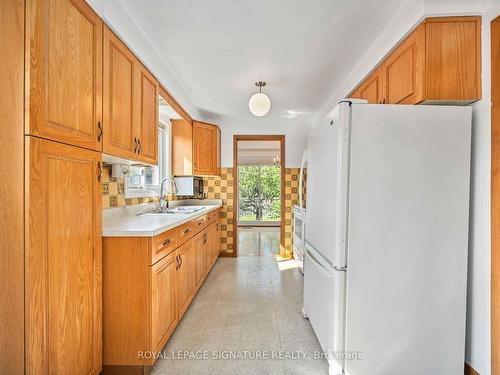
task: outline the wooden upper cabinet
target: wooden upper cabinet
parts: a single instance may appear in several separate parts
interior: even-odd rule
[[[173,251],[168,255],[151,267],[151,325],[151,347],[153,351],[160,352],[173,331],[177,324],[177,264],[175,258],[177,252]]]
[[[369,76],[355,92],[356,98],[365,99],[371,104],[380,104],[384,103],[383,82],[383,69],[380,67]]]
[[[29,119],[26,123],[26,133],[72,145],[100,151],[102,112],[102,34],[103,24],[99,17],[84,0],[31,0],[27,9],[28,36],[29,40],[27,80],[29,87],[27,102],[29,106]]]
[[[157,158],[158,96],[158,82],[147,70],[119,38],[108,28],[104,26],[104,51],[103,58],[104,62],[103,75],[104,88],[103,93],[104,112],[103,119],[104,139],[103,152],[115,156],[133,160],[141,161],[151,164],[157,164]]]
[[[103,71],[104,81],[104,91],[103,95],[104,111],[103,121],[104,133],[104,137],[103,152],[108,154],[125,158],[136,158],[137,143],[135,134],[136,130],[134,126],[136,119],[138,87],[136,89],[136,68],[137,62],[135,57],[114,33],[106,27],[104,27],[104,67]]]
[[[383,64],[383,72],[385,83],[384,88],[384,97],[387,104],[415,104],[421,101],[423,97],[423,84],[425,41],[425,26],[420,24],[417,29],[408,36],[387,58]]]
[[[193,175],[193,125],[184,119],[173,119],[171,122],[172,148],[171,157],[172,175]]]
[[[350,96],[354,98],[363,98],[372,103],[404,104],[437,103],[468,104],[481,98],[481,17],[450,17],[428,18],[397,46],[374,73],[364,80]],[[378,94],[381,88],[382,95],[380,99]]]
[[[137,67],[138,82],[137,87],[139,91],[137,98],[138,109],[137,110],[136,133],[138,145],[137,152],[139,160],[152,164],[157,164],[158,160],[158,110],[159,106],[158,97],[158,83],[154,77],[139,63]]]
[[[27,162],[26,167],[27,184],[26,188],[29,204],[26,219],[27,242],[26,247],[26,280],[28,280],[26,294],[26,353],[27,373],[34,375],[60,375],[71,374],[80,375],[99,374],[102,366],[102,301],[101,278],[102,272],[101,201],[100,184],[98,180],[100,153],[34,137],[26,137]]]
[[[216,175],[220,174],[220,130],[218,126],[193,120],[193,157],[194,161],[193,166],[193,173],[196,175]]]
[[[467,103],[477,100],[481,98],[481,17],[444,17],[442,18],[430,18],[425,21],[426,35],[426,88],[425,101],[446,101],[450,99]]]

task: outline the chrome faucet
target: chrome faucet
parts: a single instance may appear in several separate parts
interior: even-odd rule
[[[166,199],[163,192],[164,186],[165,181],[167,180],[172,181],[171,177],[167,176],[168,177],[163,178],[161,182],[160,189],[159,208],[160,212],[169,208],[169,204],[168,199]]]

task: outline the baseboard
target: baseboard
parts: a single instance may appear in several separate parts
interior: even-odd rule
[[[480,375],[477,371],[472,368],[469,364],[465,363],[465,366],[464,375]]]

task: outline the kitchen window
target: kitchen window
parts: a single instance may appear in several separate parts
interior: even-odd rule
[[[158,126],[158,166],[130,166],[130,172],[125,183],[125,198],[150,197],[159,197],[160,185],[163,178],[170,175],[170,128],[168,124],[160,122]],[[170,193],[170,185],[165,183],[166,193]]]

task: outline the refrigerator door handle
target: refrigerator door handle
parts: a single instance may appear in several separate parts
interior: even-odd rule
[[[329,278],[333,279],[334,277],[334,275],[316,259],[312,253],[308,250],[306,250],[307,254],[309,255],[310,259],[314,261],[322,273]]]

